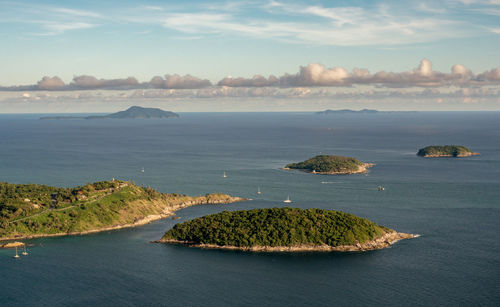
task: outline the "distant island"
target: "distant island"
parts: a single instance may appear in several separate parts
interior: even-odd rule
[[[224,211],[220,213],[209,215],[178,224],[168,231],[164,235],[157,243],[181,244],[196,247],[264,252],[329,251],[362,251],[379,249],[387,247],[399,240],[417,237],[415,235],[398,232],[365,219],[339,211],[316,209],[302,209],[286,207],[282,208],[274,208],[256,209],[230,212]]]
[[[296,169],[311,173],[317,174],[338,175],[349,174],[366,173],[368,168],[373,166],[374,164],[362,162],[354,158],[332,155],[319,155],[302,162],[289,164],[285,166],[284,170]]]
[[[106,115],[98,116],[94,115],[94,116],[79,117],[75,116],[52,116],[42,117],[39,119],[46,120],[74,119],[154,119],[173,118],[177,118],[180,116],[173,112],[169,111],[165,111],[158,108],[146,108],[138,106],[133,106],[129,108],[129,109]]]
[[[315,113],[320,115],[339,114],[372,114],[379,113],[379,111],[370,109],[354,110],[348,109],[334,110],[328,109],[326,110],[317,112]]]
[[[479,155],[479,153],[473,152],[470,149],[463,146],[451,145],[447,145],[443,146],[428,146],[419,150],[417,154],[418,156],[427,157],[466,157],[475,155]]]
[[[61,188],[35,184],[20,184],[0,183],[0,241],[28,238],[84,234],[142,225],[152,221],[173,215],[176,210],[189,206],[205,204],[225,204],[245,200],[240,198],[218,193],[195,197],[183,195],[160,193],[149,187],[138,186],[132,183],[118,180],[91,183],[73,188]]]

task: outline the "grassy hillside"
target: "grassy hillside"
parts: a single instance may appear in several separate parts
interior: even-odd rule
[[[150,215],[158,215],[168,213],[185,206],[206,203],[224,203],[234,201],[230,196],[222,194],[209,194],[205,196],[196,197],[174,194],[162,194],[148,187],[140,187],[128,182],[116,181],[110,181],[98,182],[75,188],[59,188],[42,185],[0,183],[0,239],[8,237],[81,232],[134,223]]]
[[[320,172],[325,173],[347,173],[354,172],[358,171],[359,167],[364,165],[364,163],[354,158],[348,157],[339,156],[331,155],[319,155],[305,161],[297,163],[288,164],[286,168]]]
[[[286,208],[255,209],[246,211],[223,212],[202,217],[176,225],[162,236],[161,241],[175,240],[201,244],[214,244],[220,246],[228,245],[240,247],[263,246],[329,245],[327,246],[353,245],[366,242],[379,237],[392,230],[374,223],[368,220],[344,212],[318,209],[301,209],[284,207]]]

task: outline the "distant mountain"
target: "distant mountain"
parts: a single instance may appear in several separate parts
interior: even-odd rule
[[[71,119],[131,119],[142,119],[165,118],[177,118],[180,116],[174,112],[166,111],[162,110],[158,108],[145,108],[137,106],[133,106],[129,108],[129,109],[106,115],[98,116],[76,117],[72,116],[55,116],[41,117],[40,119],[48,120]]]
[[[176,118],[180,116],[174,112],[166,111],[162,110],[158,108],[145,108],[137,106],[133,106],[128,109],[124,111],[121,111],[107,115],[101,116],[89,116],[85,119],[100,119],[115,118],[119,119],[132,118],[144,119],[155,118],[169,118],[173,117]]]
[[[333,114],[370,114],[379,113],[379,111],[370,109],[363,109],[358,111],[349,109],[336,110],[326,109],[328,110],[317,112],[315,113],[318,114],[324,115]]]

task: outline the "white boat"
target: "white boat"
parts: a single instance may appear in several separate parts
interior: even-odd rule
[[[141,170],[142,173],[146,172],[145,171],[144,166]]]
[[[260,187],[258,187],[257,195],[258,193],[259,195],[262,194],[261,189],[260,191]]]
[[[282,201],[285,203],[291,203],[292,201],[291,202],[289,195],[286,200]]]
[[[24,255],[24,256],[28,255],[28,253],[26,249],[26,243],[24,246],[24,251],[23,249],[22,255]]]
[[[14,257],[15,258],[19,258],[20,256],[18,254],[18,250],[16,245],[15,250],[16,248],[16,253]]]
[[[224,170],[223,175],[222,177],[225,178],[227,177],[226,172]]]

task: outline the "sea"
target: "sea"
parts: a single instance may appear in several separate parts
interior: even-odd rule
[[[181,113],[179,118],[160,120],[39,120],[40,114],[0,114],[0,182],[32,183],[71,187],[114,178],[152,187],[162,192],[196,195],[219,192],[252,199],[244,202],[222,205],[203,205],[186,208],[177,212],[178,220],[167,218],[139,227],[87,235],[27,240],[29,255],[14,260],[12,250],[0,249],[0,305],[77,306],[375,306],[500,306],[500,112],[400,112],[320,115],[309,112],[278,113]],[[338,252],[262,253],[203,249],[152,243],[177,223],[216,212],[284,206],[340,210],[360,216],[401,232],[420,234],[418,238],[400,241],[386,249],[366,252]],[[329,176],[280,169],[289,163],[301,161],[319,154],[350,156],[375,164],[368,174]],[[421,147],[446,144],[465,145],[481,155],[464,158],[422,158],[415,155]],[[292,204],[282,203],[289,196]]]

